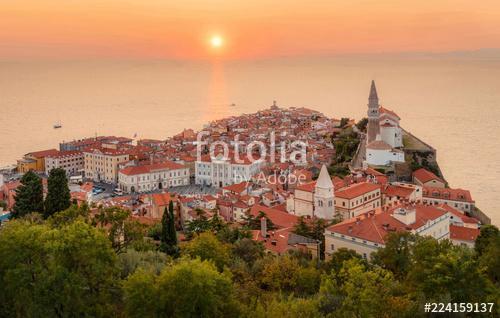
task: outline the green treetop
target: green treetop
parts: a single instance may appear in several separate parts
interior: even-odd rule
[[[33,212],[43,213],[44,209],[43,202],[43,187],[41,178],[37,174],[32,171],[28,171],[21,179],[21,184],[16,190],[15,199],[15,203],[12,210],[12,216],[15,218],[19,218]]]

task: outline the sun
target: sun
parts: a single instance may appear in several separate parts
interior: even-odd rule
[[[211,36],[210,43],[213,48],[218,48],[222,46],[224,41],[223,42],[223,38],[217,35]]]

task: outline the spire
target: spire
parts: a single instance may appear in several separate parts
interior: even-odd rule
[[[323,164],[319,175],[316,183],[316,187],[322,188],[325,189],[333,188],[333,184],[328,172],[326,166]]]
[[[372,80],[371,85],[370,91],[369,100],[377,100],[378,102],[378,97],[376,88],[374,80]]]

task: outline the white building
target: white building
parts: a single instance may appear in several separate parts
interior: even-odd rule
[[[379,110],[379,117],[380,131],[381,139],[392,147],[394,148],[403,147],[402,129],[399,124],[400,118],[396,113],[381,106],[380,105]]]
[[[79,174],[83,174],[85,161],[83,152],[79,151],[63,151],[56,154],[45,157],[45,170],[48,174],[53,168],[61,168],[65,170],[67,176],[71,176]]]
[[[438,240],[446,239],[450,238],[450,213],[444,209],[435,206],[419,205],[401,205],[396,207],[379,209],[359,216],[335,225],[328,227],[325,231],[325,251],[327,258],[340,248],[345,248],[354,250],[365,258],[369,258],[371,254],[380,248],[385,247],[385,240],[387,235],[391,232],[395,232],[408,231],[414,234],[425,236],[431,236]]]
[[[399,149],[403,146],[403,137],[402,130],[399,124],[400,118],[396,113],[379,105],[379,100],[374,81],[372,81],[369,98],[368,109],[368,122],[366,144],[366,164],[371,165],[382,166],[391,164],[393,162],[404,162],[404,152]]]
[[[380,139],[380,135],[378,135],[376,140],[372,142],[366,146],[366,160],[369,165],[374,165],[378,166],[383,165],[388,165],[392,162],[404,162],[404,153],[402,150],[393,148],[389,144],[385,142]]]
[[[156,190],[165,189],[176,186],[189,185],[189,168],[180,164],[168,161],[168,162],[157,163],[153,164],[136,166],[128,166],[118,171],[118,187],[127,193],[142,192],[146,192]]]
[[[83,151],[84,155],[84,163],[85,177],[94,181],[116,184],[118,180],[118,169],[119,164],[129,161],[129,153],[117,149],[102,147],[88,149]]]
[[[221,187],[250,180],[255,174],[259,173],[264,162],[262,159],[251,161],[244,154],[239,158],[235,158],[233,154],[225,158],[222,153],[214,157],[208,155],[202,157],[200,161],[196,161],[195,168],[195,183],[201,185]]]
[[[378,208],[382,206],[381,193],[381,185],[370,182],[363,182],[359,183],[356,183],[340,189],[335,192],[335,205],[336,211],[344,220],[352,218],[364,213]]]
[[[474,211],[475,203],[471,196],[470,191],[462,189],[443,188],[435,187],[424,186],[423,189],[423,198],[422,196],[423,203],[437,205],[441,204],[445,204],[455,208],[464,212],[472,213]]]
[[[297,186],[294,192],[294,194],[287,199],[287,212],[300,216],[316,217],[326,219],[332,219],[335,215],[335,201],[334,186],[325,165],[323,165],[317,180],[312,182]]]

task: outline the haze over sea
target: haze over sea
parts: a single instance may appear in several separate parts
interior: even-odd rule
[[[302,106],[320,111],[331,117],[353,117],[357,120],[365,116],[370,80],[375,78],[381,104],[399,114],[402,126],[437,149],[438,162],[451,187],[470,189],[478,207],[490,216],[495,224],[500,225],[500,123],[500,55],[478,58],[459,54],[442,56],[357,57],[317,58],[286,58],[269,60],[237,61],[104,61],[0,61],[0,166],[11,164],[28,152],[58,147],[59,142],[97,135],[114,135],[130,137],[164,139],[187,128],[199,129],[210,120],[252,112],[269,107],[274,99],[281,107]],[[63,129],[53,129],[53,123],[61,121]]]

